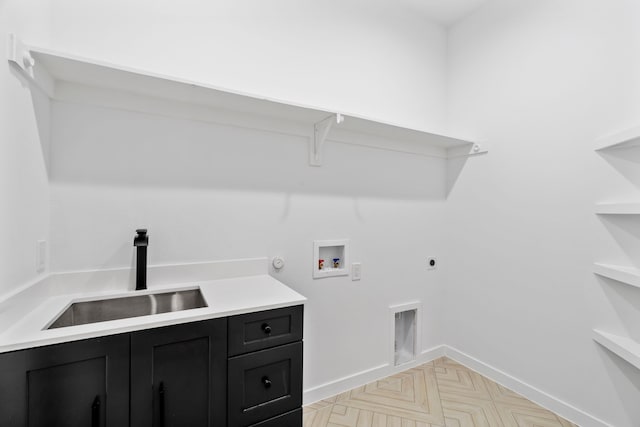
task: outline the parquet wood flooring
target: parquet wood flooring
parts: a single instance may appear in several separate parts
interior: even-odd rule
[[[578,427],[510,390],[447,358],[441,358],[434,361],[315,403],[304,407],[304,427]]]

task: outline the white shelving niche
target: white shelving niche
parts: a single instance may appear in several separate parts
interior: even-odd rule
[[[449,159],[487,153],[486,149],[478,143],[465,139],[406,127],[358,115],[249,94],[214,86],[208,83],[194,81],[76,56],[24,44],[16,35],[10,33],[8,43],[8,60],[29,82],[54,100],[81,102],[99,102],[103,105],[135,111],[154,112],[209,121],[225,125],[279,132],[309,138],[309,163],[313,166],[321,166],[323,146],[327,139],[336,142]]]
[[[593,328],[592,337],[594,341],[636,368],[640,370],[640,343],[626,336],[606,332]],[[634,267],[599,263],[594,263],[593,272],[598,275],[635,288],[640,288],[640,270]],[[640,147],[640,125],[621,132],[615,133],[597,140],[594,147],[596,152],[603,151]],[[614,203],[597,203],[594,212],[598,215],[640,215],[640,202],[616,202]]]

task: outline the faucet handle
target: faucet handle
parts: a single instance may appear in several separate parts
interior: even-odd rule
[[[147,234],[147,229],[137,229],[136,231],[137,235],[134,238],[134,243],[133,241],[134,246],[138,247],[140,246],[144,246],[146,247],[148,245],[149,237]]]

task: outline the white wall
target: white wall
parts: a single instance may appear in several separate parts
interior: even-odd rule
[[[426,349],[441,343],[439,319],[441,270],[427,272],[424,258],[442,253],[445,188],[444,160],[328,142],[323,168],[308,167],[307,140],[298,137],[92,105],[55,102],[52,111],[52,268],[56,271],[127,266],[132,264],[134,228],[145,226],[150,229],[150,263],[166,263],[281,255],[287,260],[285,269],[273,275],[308,297],[305,329],[305,389],[388,363],[389,305],[422,300],[424,305],[422,346]],[[201,2],[105,2],[98,4],[67,0],[55,4],[51,47],[81,55],[283,99],[357,113],[417,127],[440,128],[444,118],[445,60],[445,30],[408,13],[357,6],[357,2]],[[351,260],[362,262],[363,280],[354,283],[347,277],[311,280],[313,239],[351,238]]]
[[[275,276],[310,298],[306,318],[305,389],[387,362],[388,305],[423,300],[423,349],[445,342],[616,426],[632,426],[638,418],[639,374],[591,342],[590,329],[600,327],[640,338],[639,296],[615,284],[595,279],[589,271],[593,260],[634,263],[640,250],[636,223],[599,220],[592,213],[595,200],[638,193],[637,156],[601,157],[592,152],[592,142],[597,136],[637,124],[639,85],[637,2],[496,0],[451,30],[448,57],[445,31],[417,17],[380,5],[363,8],[356,2],[168,2],[105,2],[57,1],[52,10],[28,2],[0,2],[2,28],[19,32],[27,41],[86,56],[278,98],[371,116],[411,126],[442,129],[448,100],[451,130],[487,139],[491,154],[469,160],[445,200],[444,165],[437,159],[329,143],[323,168],[308,168],[306,142],[297,137],[88,105],[54,103],[50,216],[46,173],[30,97],[7,71],[0,78],[2,91],[1,122],[2,201],[12,208],[0,213],[2,231],[0,292],[13,289],[33,277],[34,240],[47,236],[51,217],[52,267],[54,271],[131,266],[133,229],[148,225],[151,234],[150,263],[165,263],[261,256],[284,255],[288,266]],[[311,279],[312,239],[352,238],[352,260],[363,262],[363,280]],[[441,258],[439,270],[426,272],[423,259],[430,254]],[[41,34],[51,16],[51,38]],[[445,275],[448,279],[445,299],[440,286]]]
[[[45,164],[48,143],[46,139],[41,141],[36,120],[36,110],[42,119],[43,126],[47,127],[48,101],[37,95],[33,99],[28,89],[22,87],[21,80],[4,59],[0,71],[0,207],[0,297],[36,278],[36,240],[48,240],[49,224],[49,202],[47,172]],[[34,40],[46,37],[49,29],[48,2],[33,0],[0,0],[0,34],[3,56],[7,32],[18,32]]]
[[[180,2],[151,0],[95,2],[59,0],[53,9],[53,47],[82,55],[151,70],[257,94],[324,107],[334,111],[354,112],[403,124],[438,129],[443,125],[445,88],[445,31],[409,9],[397,7],[392,1],[373,4],[359,0],[300,1],[296,0],[263,1],[259,0],[189,0]]]
[[[640,373],[593,342],[589,335],[594,326],[640,339],[640,298],[637,293],[611,281],[597,280],[590,271],[594,261],[639,265],[640,234],[636,219],[617,220],[599,219],[593,213],[593,204],[602,201],[638,197],[638,155],[623,154],[606,161],[592,150],[595,138],[640,124],[640,3],[636,1],[556,0],[529,1],[495,0],[451,30],[449,42],[449,113],[452,127],[475,134],[489,142],[490,155],[468,162],[449,196],[447,206],[450,246],[444,335],[447,343],[617,427],[637,426],[640,419]]]

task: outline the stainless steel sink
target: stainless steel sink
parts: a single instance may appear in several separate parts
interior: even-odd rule
[[[51,329],[99,322],[134,317],[208,307],[199,288],[180,291],[140,295],[116,298],[72,303],[63,313],[59,315],[47,329]]]

